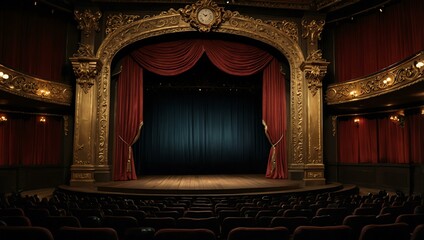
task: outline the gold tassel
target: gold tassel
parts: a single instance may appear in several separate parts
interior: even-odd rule
[[[127,166],[126,168],[128,173],[132,172],[131,171],[131,160],[132,150],[130,145],[128,148],[128,155]]]
[[[276,153],[275,155],[276,152],[275,145],[272,146],[272,151],[273,151],[271,159],[272,163],[272,167],[271,172],[273,173],[276,167],[276,155],[275,157]]]

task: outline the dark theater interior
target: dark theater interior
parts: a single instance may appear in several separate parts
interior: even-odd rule
[[[423,25],[424,1],[415,0],[3,0],[0,6],[0,240],[283,240],[424,240],[424,29]]]

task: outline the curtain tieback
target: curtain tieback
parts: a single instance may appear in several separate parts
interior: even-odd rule
[[[126,142],[121,136],[118,136],[122,142],[123,141],[128,147],[128,157],[126,167],[126,172],[130,172],[132,171],[131,166],[131,162],[132,150],[131,145]]]

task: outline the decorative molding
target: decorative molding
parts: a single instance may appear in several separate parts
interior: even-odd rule
[[[121,13],[117,13],[119,14],[109,15],[107,16],[106,27],[106,33],[107,35],[111,33],[117,29],[118,28],[131,23],[142,18],[138,15],[125,15]]]
[[[80,44],[80,46],[76,53],[70,58],[73,68],[74,73],[76,77],[76,81],[79,86],[83,89],[84,93],[88,93],[89,89],[94,85],[96,77],[97,77],[99,69],[101,69],[101,62],[94,56],[92,48],[90,45]]]
[[[100,20],[102,14],[98,11],[93,12],[89,9],[85,9],[84,11],[74,10],[75,20],[78,21],[78,25],[79,24],[77,28],[83,32],[86,38],[87,37],[88,38],[93,31],[100,31],[99,24],[99,18]]]
[[[265,23],[269,24],[274,27],[285,33],[288,36],[298,43],[299,40],[299,36],[298,27],[296,23],[284,20],[283,21],[279,21],[267,20],[269,21],[265,21]]]
[[[414,56],[403,61],[389,68],[366,77],[341,83],[331,84],[327,88],[325,97],[327,104],[331,105],[366,99],[396,91],[424,80],[424,52],[420,52]],[[423,63],[421,65],[417,63]]]
[[[306,178],[310,179],[313,178],[311,179],[318,178],[324,178],[324,172],[322,171],[307,171],[306,174]]]
[[[27,98],[33,99],[35,100],[63,105],[70,106],[72,102],[72,88],[70,85],[41,79],[27,75],[6,67],[0,64],[0,72],[3,74],[0,77],[0,89],[7,92]],[[4,77],[7,73],[8,78],[4,78]]]
[[[98,146],[96,160],[102,163],[108,163],[108,151],[110,116],[109,117],[110,105],[110,67],[113,59],[119,51],[129,45],[141,40],[167,34],[199,31],[183,18],[181,13],[193,7],[190,5],[185,8],[177,10],[172,9],[153,16],[148,16],[117,28],[107,35],[97,50],[96,57],[102,64],[101,68],[99,72],[97,92],[97,126],[95,138],[96,146]],[[303,72],[299,68],[300,64],[305,60],[297,38],[295,38],[294,28],[287,30],[265,22],[261,20],[239,14],[238,12],[224,11],[230,18],[222,22],[213,29],[214,32],[223,33],[251,38],[269,45],[281,52],[286,57],[290,67],[291,95],[291,102],[292,116],[291,121],[292,127],[288,137],[292,137],[293,153],[293,157],[288,157],[298,163],[303,163],[305,154],[303,145],[305,141],[304,136],[305,132],[304,109],[304,77]]]
[[[191,5],[188,5],[184,8],[178,10],[180,13],[184,21],[190,24],[194,28],[201,32],[208,32],[219,27],[222,23],[228,21],[232,16],[232,11],[225,11],[223,7],[219,7],[216,3],[211,0],[201,0]],[[201,11],[204,9],[208,9],[211,13],[210,17],[211,17],[210,23],[202,23],[202,19],[198,17],[202,15]]]
[[[317,41],[321,39],[321,34],[323,30],[325,23],[325,21],[323,20],[317,20],[313,19],[308,22],[305,18],[302,22],[303,32],[302,37],[308,39],[310,45],[314,45]]]
[[[64,127],[63,125],[64,129],[64,135],[67,136],[69,132],[69,116],[65,115],[63,116],[64,122]]]
[[[307,58],[305,62],[300,66],[303,71],[304,71],[305,75],[305,77],[308,83],[308,87],[311,92],[314,97],[320,88],[322,88],[322,80],[326,74],[327,72],[327,67],[329,63],[329,62],[324,61],[326,60],[322,58],[322,55],[321,50],[317,50],[312,52],[311,53]]]
[[[333,116],[331,117],[332,121],[332,135],[335,136],[336,136],[337,130],[337,120],[338,116]]]

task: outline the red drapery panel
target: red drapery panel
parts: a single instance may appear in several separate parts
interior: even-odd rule
[[[422,147],[424,143],[424,116],[420,113],[413,113],[405,116],[401,122],[394,121],[387,117],[377,117],[369,119],[362,117],[355,117],[359,119],[359,124],[354,123],[354,117],[339,119],[338,124],[338,161],[342,163],[386,163],[397,164],[420,163],[424,163]]]
[[[419,52],[424,49],[424,30],[419,23],[422,22],[422,13],[424,10],[424,1],[420,0],[406,0],[397,2],[384,8],[383,12],[376,11],[368,14],[356,16],[353,21],[347,22],[340,22],[335,30],[335,46],[337,50],[335,58],[336,66],[336,81],[342,82],[371,74],[402,60]]]
[[[21,138],[23,130],[22,126],[23,126],[23,119],[16,119],[12,118],[12,116],[4,114],[0,114],[0,116],[5,116],[8,120],[0,123],[0,166],[12,166],[19,165],[22,153],[21,147],[23,138]]]
[[[269,54],[255,47],[239,43],[231,42],[227,42],[220,40],[181,40],[170,42],[161,43],[145,46],[131,53],[134,60],[143,68],[157,74],[167,76],[172,76],[180,74],[192,68],[205,52],[213,64],[223,71],[233,75],[241,76],[245,76],[253,74],[266,68],[269,73],[264,75],[264,79],[268,77],[267,82],[280,81],[284,82],[284,78],[280,72],[278,62]],[[120,176],[125,175],[122,168],[127,161],[121,148],[117,147],[115,150],[115,166],[122,166],[115,169],[114,180],[123,180]],[[280,115],[274,115],[275,119],[272,121],[282,121],[285,117],[285,91],[283,87],[282,92],[283,95],[275,95],[275,89],[268,87],[269,91],[263,93],[265,95],[275,97],[280,97],[284,104],[274,107],[283,109],[279,113]],[[287,177],[282,167],[285,163],[285,153],[283,154],[276,154],[277,167],[272,170],[273,174],[268,177],[281,178]],[[134,75],[125,76],[124,70],[119,79],[130,78],[124,81],[134,81],[142,77]],[[124,111],[125,107],[120,108],[121,103],[118,101],[118,109],[117,116],[129,114]],[[268,131],[274,132],[279,135],[273,124]],[[125,97],[118,92],[118,99]],[[285,148],[280,148],[279,151],[285,152]],[[268,101],[265,103],[276,104],[278,101],[270,103]],[[132,126],[135,128],[130,131],[134,131],[138,126]],[[129,88],[136,88],[132,84]],[[121,128],[117,122],[117,129]],[[133,177],[124,179],[135,179],[134,175]],[[142,104],[142,97],[139,99]],[[276,165],[271,163],[271,167]],[[285,122],[279,124],[285,125]],[[142,75],[142,71],[138,74]],[[129,90],[121,90],[125,92]]]
[[[114,178],[114,180],[128,180],[137,179],[132,150],[132,146],[139,136],[143,121],[143,69],[139,67],[137,63],[133,60],[131,56],[128,56],[123,59],[122,70],[118,80],[117,91],[117,106],[115,130],[116,131],[115,144]]]
[[[378,146],[380,162],[385,163],[409,163],[409,144],[408,137],[407,122],[403,127],[399,124],[392,121],[388,118],[379,119],[378,122],[379,129],[378,134],[378,142]]]
[[[424,116],[420,114],[416,114],[408,116],[407,116],[405,121],[406,121],[409,127],[410,145],[410,160],[412,163],[416,163],[420,164],[424,163],[424,152],[423,148],[424,144]]]
[[[62,119],[58,117],[44,116],[45,122],[40,121],[41,116],[32,116],[24,120],[24,131],[22,138],[23,138],[22,153],[22,165],[26,166],[39,165],[59,165],[62,161],[62,123]]]
[[[63,130],[62,123],[62,119],[58,117],[45,117],[46,122],[39,122],[40,116],[20,116],[7,115],[8,120],[4,122],[0,122],[0,166],[30,166],[53,165],[58,165],[62,163],[62,146],[63,142],[62,137]]]
[[[286,178],[287,174],[287,169],[284,165],[286,156],[286,144],[285,146],[286,139],[285,135],[286,131],[286,115],[285,92],[285,80],[283,75],[278,71],[279,67],[279,64],[275,58],[268,67],[266,67],[264,71],[263,84],[262,109],[263,123],[265,127],[265,132],[272,146],[269,155],[266,176],[270,178]]]
[[[362,117],[354,117],[360,121],[355,123],[353,118],[341,119],[338,124],[338,149],[339,161],[345,163],[378,163],[377,138],[377,121],[374,119],[369,119]]]
[[[52,14],[30,4],[29,6],[3,6],[0,10],[0,64],[30,75],[53,81],[61,81],[63,64],[65,63],[66,43],[68,20],[57,14]]]

